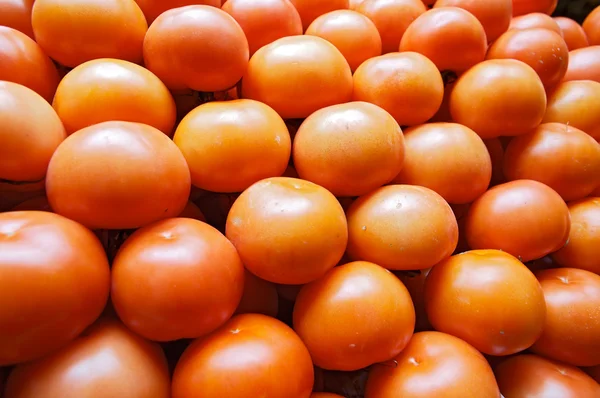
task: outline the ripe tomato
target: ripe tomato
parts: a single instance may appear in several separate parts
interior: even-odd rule
[[[592,46],[571,51],[569,54],[569,65],[563,80],[565,81],[580,80],[591,80],[600,83],[600,45]]]
[[[136,228],[157,220],[179,215],[185,208],[190,191],[190,173],[184,157],[174,143],[164,134],[151,126],[129,122],[105,122],[85,128],[70,136],[57,148],[49,164],[46,182],[47,195],[52,208],[58,213],[75,220],[93,229],[123,229]]]
[[[16,206],[11,209],[11,211],[24,211],[28,210],[43,211],[52,212],[52,210],[46,197],[47,196],[36,196],[36,197],[26,200],[22,202]]]
[[[241,78],[247,66],[249,57],[248,43],[242,28],[229,14],[217,8],[205,5],[192,5],[169,10],[160,15],[149,28],[144,41],[143,47],[145,66],[162,80],[169,89],[176,90],[190,89],[205,92],[226,90],[234,86]]]
[[[206,222],[206,218],[200,209],[197,205],[190,201],[189,200],[184,209],[178,216],[178,217],[182,217],[195,219],[204,222]]]
[[[205,398],[246,398],[262,394],[269,397],[309,397],[313,388],[314,372],[310,355],[302,342],[292,329],[278,320],[260,314],[245,314],[234,317],[213,334],[197,340],[188,347],[178,363],[173,376],[172,389],[172,398],[195,398],[201,396]]]
[[[231,15],[239,24],[243,30],[248,41],[250,55],[252,55],[260,48],[280,38],[289,36],[300,35],[303,33],[302,22],[299,13],[289,0],[228,0],[223,5],[222,10]]]
[[[458,239],[458,228],[452,209],[442,197],[428,188],[408,185],[390,185],[378,189],[357,199],[350,207],[347,214],[349,237],[347,251],[351,259],[369,261],[393,270],[415,270],[428,268],[450,256],[456,247]]]
[[[53,353],[39,360],[17,366],[11,373],[7,383],[6,398],[33,398],[44,397],[79,398],[83,397],[90,398],[120,397],[137,398],[169,398],[170,381],[165,355],[157,344],[148,342],[130,331],[117,321],[109,319],[102,319],[83,334],[68,345]]]
[[[440,107],[444,93],[444,84],[440,73],[433,62],[423,55],[413,52],[387,54],[369,59],[359,66],[353,75],[354,85],[353,100],[369,102],[379,106],[389,112],[401,126],[422,124],[434,116]]]
[[[49,212],[31,211],[0,213],[0,277],[3,287],[0,292],[0,365],[9,365],[36,359],[62,346],[77,336],[100,315],[108,298],[110,282],[110,273],[107,259],[102,246],[93,233],[75,222]]]
[[[31,24],[31,16],[33,4],[35,0],[2,0],[0,3],[0,26],[6,26],[17,30],[34,39],[33,30]]]
[[[212,6],[217,8],[221,8],[221,0],[170,0],[166,1],[162,0],[135,0],[143,12],[149,25],[161,14],[168,10],[191,5],[203,5]]]
[[[600,396],[600,385],[578,368],[535,355],[525,354],[508,358],[495,368],[495,374],[502,394],[507,397],[528,397],[537,398],[554,396],[564,398],[575,398]]]
[[[583,23],[582,26],[584,30],[589,41],[590,45],[600,45],[600,6],[597,6],[586,18]]]
[[[382,51],[384,54],[398,51],[401,38],[408,27],[417,17],[427,11],[427,9],[420,0],[364,0],[354,9],[358,12],[368,17],[375,25],[381,37],[382,43]]]
[[[186,158],[191,173],[192,183],[200,188],[216,192],[240,192],[261,179],[282,175],[289,162],[291,150],[291,141],[286,125],[279,115],[270,107],[258,101],[243,99],[242,100],[209,102],[194,109],[183,119],[177,128],[173,140]]]
[[[413,51],[424,55],[432,61],[440,71],[453,71],[457,73],[462,73],[476,64],[484,60],[487,48],[486,34],[482,25],[476,17],[466,10],[456,7],[442,7],[432,9],[417,17],[414,22],[409,25],[401,39],[399,51]]]
[[[561,83],[550,95],[548,99],[548,105],[542,122],[555,122],[567,124],[582,130],[597,140],[600,140],[600,82],[587,80],[583,81],[569,81]]]
[[[320,37],[332,43],[342,54],[346,59],[352,71],[356,70],[356,68],[366,60],[382,54],[382,43],[380,35],[377,28],[371,20],[364,15],[355,11],[347,10],[338,10],[323,15],[314,20],[306,31],[306,35],[312,35]]]
[[[488,51],[486,59],[514,59],[524,62],[535,70],[545,87],[554,87],[561,81],[566,73],[569,61],[569,52],[567,44],[560,34],[545,28],[530,28],[526,29],[513,29],[508,31],[499,37],[491,46]]]
[[[483,355],[470,345],[464,341],[448,334],[432,331],[418,333],[414,335],[404,350],[395,359],[397,366],[376,365],[370,370],[367,382],[365,398],[427,397],[440,396],[451,398],[499,398],[500,394],[493,372]]]
[[[76,67],[61,80],[54,98],[53,106],[70,134],[85,127],[111,120],[135,122],[147,124],[160,130],[167,135],[171,135],[175,122],[176,112],[174,100],[166,87],[156,76],[146,69],[138,65],[125,61],[113,59],[100,59],[86,62]]]
[[[503,172],[504,154],[505,151],[499,138],[492,138],[490,139],[484,140],[487,149],[491,159],[492,169],[491,185],[494,186],[507,181],[506,180]]]
[[[306,30],[311,23],[318,17],[322,15],[335,10],[348,9],[349,7],[349,0],[330,0],[326,1],[318,0],[290,0],[290,1],[298,11],[302,21],[303,30]]]
[[[517,353],[531,346],[541,334],[546,316],[546,308],[542,288],[531,271],[514,257],[507,253],[497,250],[474,250],[455,255],[433,267],[427,278],[425,285],[425,305],[429,320],[436,330],[461,338],[485,354],[503,356]]]
[[[324,187],[337,196],[357,196],[365,194],[390,182],[401,170],[404,159],[404,139],[399,125],[390,114],[378,106],[365,102],[351,102],[324,108],[310,115],[301,125],[294,139],[293,151],[295,167],[301,178],[311,181]]]
[[[408,343],[413,333],[415,324],[415,313],[409,292],[399,279],[389,271],[373,263],[357,261],[334,268],[322,277],[302,288],[296,300],[293,316],[294,329],[306,345],[311,355],[314,364],[322,369],[349,371],[361,369],[376,363],[390,360],[400,353]]]
[[[567,240],[570,228],[570,219],[567,206],[558,193],[546,185],[532,180],[516,180],[493,187],[476,200],[472,205],[467,216],[465,233],[469,246],[474,249],[496,249],[505,251],[525,262],[540,258],[557,250],[564,246]]]
[[[533,13],[544,13],[549,15],[553,13],[556,8],[558,0],[512,0],[513,6],[513,15],[516,16]]]
[[[32,24],[36,41],[49,56],[64,66],[73,67],[90,60],[101,58],[116,58],[138,63],[142,61],[142,46],[148,25],[141,10],[133,0],[36,0],[32,10]]]
[[[281,38],[259,49],[252,57],[242,81],[241,90],[243,97],[260,101],[272,107],[283,118],[305,118],[322,107],[348,102],[352,95],[352,74],[349,66],[344,57],[334,45],[318,37],[306,35]]]
[[[348,235],[345,214],[337,199],[327,190],[313,183],[298,179],[283,177],[275,177],[257,182],[241,194],[233,205],[227,217],[226,234],[238,251],[243,262],[249,271],[261,278],[271,282],[285,284],[303,284],[317,279],[338,263],[345,251]]]
[[[235,312],[236,314],[253,313],[268,315],[272,317],[276,317],[278,313],[278,292],[275,284],[261,279],[249,272],[245,271],[243,294],[240,302]]]
[[[406,149],[406,157],[402,170],[393,182],[397,183],[423,186],[433,190],[443,197],[448,203],[457,204],[470,203],[486,191],[490,183],[492,172],[492,165],[489,153],[482,139],[472,130],[467,127],[453,123],[429,123],[423,125],[410,128],[405,131]]]
[[[523,134],[538,126],[542,120],[546,107],[546,94],[542,83],[538,75],[531,67],[520,61],[505,59],[498,60],[487,60],[476,65],[461,76],[456,83],[450,96],[449,104],[451,115],[454,121],[472,129],[484,139],[501,136],[511,136]]]
[[[531,349],[535,353],[559,361],[578,366],[594,366],[600,364],[600,276],[588,271],[570,268],[559,268],[540,271],[536,275],[541,284],[544,294],[547,307],[547,315],[543,333]]]
[[[569,51],[589,46],[589,43],[586,34],[581,25],[572,19],[565,17],[553,17],[554,21],[558,24],[562,32],[563,37],[568,47]]]
[[[512,18],[509,29],[519,29],[542,28],[548,29],[554,31],[562,36],[562,31],[557,22],[552,19],[549,15],[542,13],[536,12],[518,16]]]

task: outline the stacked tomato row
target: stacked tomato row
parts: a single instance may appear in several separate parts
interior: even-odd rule
[[[600,397],[600,40],[600,8],[596,8],[581,25],[566,17],[551,17],[557,0],[176,0],[0,0],[0,374],[0,394],[7,398],[203,398],[462,397]]]

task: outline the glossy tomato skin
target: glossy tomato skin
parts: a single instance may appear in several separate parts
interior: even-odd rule
[[[318,17],[329,12],[337,10],[348,9],[349,7],[349,0],[329,0],[324,2],[320,0],[290,0],[290,1],[298,11],[302,21],[303,29],[306,30],[313,21]]]
[[[247,67],[249,56],[248,42],[240,25],[227,13],[217,8],[206,5],[191,5],[169,10],[160,15],[149,28],[143,43],[143,54],[145,66],[162,80],[169,89],[176,90],[190,89],[203,92],[223,91],[231,88],[237,84]]]
[[[259,314],[236,315],[216,332],[193,342],[186,350],[178,363],[173,376],[172,389],[172,398],[195,398],[201,396],[207,398],[245,398],[263,394],[270,397],[291,397],[306,398],[310,397],[314,380],[314,370],[308,350],[292,329],[278,320]]]
[[[97,124],[83,129],[69,136],[55,152],[49,165],[46,186],[49,202],[55,211],[94,229],[123,229],[136,228],[157,220],[179,215],[186,205],[190,190],[190,175],[185,159],[177,147],[165,134],[150,126],[138,123],[114,121]]]
[[[515,180],[492,188],[475,201],[470,208],[466,222],[466,236],[469,246],[474,249],[495,249],[502,250],[517,257],[522,261],[526,262],[543,257],[563,247],[567,241],[570,228],[570,218],[567,206],[558,193],[546,185],[532,180]]]
[[[600,395],[600,385],[581,370],[573,366],[531,354],[525,354],[506,359],[495,368],[495,374],[502,393],[505,397],[523,397],[540,398],[553,396],[565,398],[595,397]]]
[[[171,0],[167,1],[161,0],[135,0],[138,5],[142,10],[149,25],[161,14],[168,10],[191,5],[203,5],[212,6],[217,8],[221,8],[221,0]]]
[[[584,30],[589,41],[590,45],[600,45],[600,7],[596,7],[586,18],[583,23],[582,26]]]
[[[237,314],[249,314],[247,313],[263,314],[272,317],[277,317],[279,304],[279,295],[275,284],[261,279],[246,270],[245,270],[243,293],[241,300],[235,312]]]
[[[395,359],[397,366],[376,365],[370,370],[367,382],[365,398],[393,398],[398,397],[415,398],[439,396],[451,398],[500,398],[500,393],[493,372],[483,355],[470,345],[462,340],[451,335],[434,331],[416,333],[404,350]]]
[[[337,264],[345,250],[348,236],[346,219],[343,209],[335,197],[323,187],[307,181],[285,177],[276,177],[262,180],[254,184],[240,195],[231,208],[227,217],[226,236],[234,244],[246,268],[255,275],[270,282],[286,284],[303,284],[315,280]]]
[[[306,345],[316,366],[330,370],[354,371],[379,362],[390,360],[403,350],[413,334],[415,323],[415,314],[409,292],[399,279],[389,271],[373,263],[356,261],[335,268],[322,277],[302,288],[296,300],[293,317],[294,329]]]
[[[535,353],[559,361],[578,366],[594,366],[600,364],[600,276],[588,271],[569,268],[557,268],[540,271],[536,275],[542,287],[547,305],[547,316],[543,333],[531,349]]]
[[[64,345],[76,337],[100,315],[108,298],[110,282],[110,273],[107,259],[103,248],[93,233],[75,222],[49,212],[31,211],[0,213],[0,278],[4,286],[0,293],[0,365],[9,365],[36,359]]]
[[[33,398],[45,396],[53,396],[67,398],[114,398],[126,396],[132,398],[169,398],[170,383],[166,359],[161,349],[157,344],[148,342],[130,331],[117,321],[110,319],[102,319],[71,343],[52,354],[39,360],[18,366],[12,372],[7,382],[6,398]]]
[[[513,256],[499,250],[473,250],[456,255],[436,265],[428,275],[425,285],[425,306],[429,320],[436,330],[453,335],[466,341],[485,354],[500,356],[514,354],[530,347],[541,335],[546,315],[546,307],[541,286],[531,271]]]
[[[584,30],[583,30],[582,26],[572,19],[565,17],[553,17],[554,21],[558,24],[561,29],[564,39],[570,51],[589,46],[588,40]]]
[[[90,60],[100,58],[117,58],[137,63],[142,61],[142,46],[148,25],[142,12],[134,0],[36,0],[32,10],[32,24],[36,41],[50,57],[64,66],[73,67]]]
[[[33,4],[35,0],[3,0],[0,4],[0,26],[6,26],[17,30],[34,39],[33,30],[31,24],[31,16]]]
[[[590,46],[574,50],[569,53],[569,65],[566,73],[562,81],[583,80],[591,80],[600,83],[600,45]]]
[[[539,28],[543,28],[551,30],[557,33],[562,35],[562,31],[559,26],[557,22],[552,19],[549,15],[543,13],[537,12],[527,14],[518,16],[517,16],[512,19],[510,24],[509,29],[520,29]]]

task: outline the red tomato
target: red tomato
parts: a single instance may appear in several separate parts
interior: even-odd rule
[[[31,24],[31,16],[33,4],[35,0],[2,0],[0,3],[0,25],[9,27],[17,30],[27,35],[32,39],[34,39],[33,30]]]
[[[110,273],[107,259],[103,248],[93,233],[75,222],[50,212],[25,211],[0,213],[0,276],[3,286],[0,293],[0,365],[8,365],[37,359],[57,349],[76,337],[100,315],[108,298],[110,283]]]
[[[279,295],[275,284],[261,279],[246,270],[245,272],[243,294],[240,302],[235,312],[237,314],[254,313],[267,315],[272,317],[276,317],[278,313],[278,303]]]

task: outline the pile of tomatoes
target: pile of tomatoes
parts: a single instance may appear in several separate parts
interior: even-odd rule
[[[600,6],[581,23],[565,17],[552,17],[558,0],[0,0],[0,395],[4,398],[428,398],[600,397]]]

